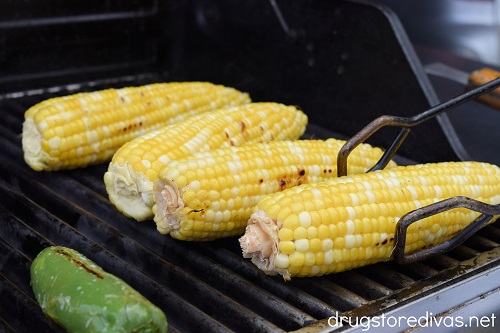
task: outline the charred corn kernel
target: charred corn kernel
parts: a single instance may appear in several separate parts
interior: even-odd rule
[[[165,315],[162,311],[124,281],[109,273],[75,250],[59,246],[47,247],[39,253],[31,265],[31,283],[35,297],[44,313],[69,332],[167,332],[167,321]]]
[[[306,184],[287,189],[280,193],[263,196],[249,220],[245,234],[239,239],[244,257],[251,258],[252,262],[267,274],[273,275],[280,274],[287,280],[294,276],[312,276],[337,272],[377,262],[390,260],[394,245],[396,224],[402,216],[418,207],[426,206],[437,201],[456,196],[465,196],[491,204],[500,204],[500,168],[490,164],[475,162],[451,162],[400,167],[362,174],[329,179],[319,183]],[[410,253],[444,242],[476,218],[479,214],[462,208],[457,208],[417,221],[408,228],[405,252]],[[324,208],[299,212],[299,216],[306,213],[312,218],[311,225],[317,225],[317,237],[304,233],[298,223],[287,224],[289,217],[294,215],[287,206],[281,206],[282,202],[302,197],[303,191],[314,191],[315,199],[324,201]],[[316,263],[311,267],[302,262],[302,251],[306,249],[316,254]],[[279,236],[293,234],[293,239],[281,240]],[[310,240],[309,248],[305,246],[305,240]],[[372,191],[372,195],[366,195],[368,191]]]
[[[136,137],[169,124],[178,122],[190,116],[229,105],[238,105],[250,102],[248,94],[226,87],[205,82],[177,82],[173,83],[159,83],[136,87],[103,90],[48,99],[33,106],[25,112],[25,120],[23,125],[22,144],[25,160],[30,167],[37,171],[75,168],[108,161],[120,146]]]
[[[296,140],[304,133],[307,122],[307,116],[295,107],[276,103],[251,103],[246,105],[224,108],[192,117],[182,122],[160,129],[135,139],[122,146],[115,154],[104,177],[106,188],[111,202],[124,214],[140,221],[153,218],[152,207],[155,202],[153,191],[153,183],[158,177],[159,170],[171,160],[196,152],[205,151],[223,147],[229,147],[244,144],[277,140]],[[211,184],[204,186],[205,190],[197,194],[201,201],[207,200],[213,202],[221,200],[221,190],[215,177],[226,175],[217,165],[212,169],[203,166],[209,162],[201,160],[199,165],[193,161],[175,170],[175,175],[178,186],[184,187],[189,179],[189,191],[183,193],[187,201],[193,200],[194,191],[200,191],[201,181],[206,181]],[[233,196],[230,191],[223,194],[226,200]],[[204,208],[197,205],[196,209]]]
[[[207,240],[243,234],[248,219],[259,199],[262,195],[277,192],[304,183],[321,181],[336,176],[336,161],[338,152],[345,142],[334,138],[324,141],[318,140],[276,141],[267,143],[251,144],[243,146],[217,149],[207,152],[197,153],[171,161],[162,168],[155,183],[154,195],[156,203],[153,207],[154,217],[158,231],[182,240]],[[300,212],[309,206],[309,201],[305,204],[300,196],[294,200],[288,200],[282,209],[277,213],[284,225],[292,231],[299,227],[301,234],[308,234],[307,228],[313,224],[312,215]],[[350,174],[364,172],[373,166],[383,153],[380,149],[365,144],[357,148],[350,157],[348,165]],[[187,222],[202,221],[205,225],[203,231],[191,230]],[[223,193],[231,193],[232,197],[226,206],[221,198]],[[202,177],[208,174],[209,170],[214,173],[209,180]],[[323,237],[323,230],[318,229],[318,235]],[[194,172],[190,173],[180,171],[189,169]],[[219,215],[212,213],[217,211],[224,213]],[[310,196],[317,197],[313,191]],[[395,163],[391,162],[390,167],[394,167]]]

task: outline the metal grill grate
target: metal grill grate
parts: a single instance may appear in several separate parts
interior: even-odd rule
[[[230,332],[274,332],[293,331],[321,326],[325,319],[336,314],[357,315],[375,314],[422,296],[431,289],[496,265],[499,260],[500,227],[498,223],[486,227],[458,248],[444,255],[439,255],[418,263],[402,266],[392,262],[378,264],[320,278],[293,279],[286,283],[279,277],[265,276],[248,261],[242,258],[236,237],[202,244],[180,242],[158,233],[152,222],[137,223],[123,216],[108,202],[102,178],[107,165],[100,165],[79,170],[44,173],[33,172],[23,161],[20,137],[24,110],[38,101],[51,96],[48,89],[37,95],[17,94],[0,100],[0,179],[0,327],[7,331],[36,332],[58,332],[58,328],[44,316],[35,301],[29,282],[29,269],[31,261],[44,247],[53,244],[71,247],[83,253],[108,271],[120,277],[164,310],[169,320],[172,332]],[[63,89],[56,93],[63,94],[69,91]]]

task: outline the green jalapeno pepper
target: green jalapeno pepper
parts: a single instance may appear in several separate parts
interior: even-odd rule
[[[40,252],[31,265],[31,283],[36,298],[44,313],[64,328],[69,332],[167,332],[167,322],[165,314],[137,291],[116,276],[106,272],[96,264],[75,250],[63,247],[54,246],[47,248]]]

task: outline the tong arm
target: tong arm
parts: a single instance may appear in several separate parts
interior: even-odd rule
[[[397,223],[395,237],[395,245],[393,253],[394,258],[398,263],[403,264],[413,263],[450,250],[459,245],[492,220],[495,215],[500,215],[500,204],[496,205],[491,205],[463,196],[452,197],[415,210],[403,216]],[[416,221],[441,213],[445,211],[461,207],[481,213],[478,217],[460,232],[452,238],[438,245],[410,254],[405,254],[406,236],[408,227]]]

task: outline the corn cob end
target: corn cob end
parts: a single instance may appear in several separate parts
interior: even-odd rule
[[[291,275],[286,269],[282,269],[276,266],[276,261],[279,250],[278,248],[279,240],[278,234],[280,226],[263,211],[258,208],[251,216],[249,220],[244,234],[239,240],[240,245],[244,258],[248,258],[260,269],[265,273],[269,275],[274,275],[281,274],[286,282],[291,279]]]
[[[132,217],[138,221],[144,221],[152,218],[151,206],[147,204],[151,202],[149,195],[152,191],[152,182],[143,174],[133,172],[132,167],[127,163],[123,164],[111,163],[109,169],[104,175],[104,181],[109,199],[117,208],[122,213],[128,217]],[[144,187],[150,184],[150,188],[139,188],[139,184]]]
[[[154,193],[155,201],[156,202],[153,206],[154,221],[156,224],[158,232],[162,234],[169,234],[171,230],[179,229],[180,225],[181,217],[180,213],[184,207],[184,203],[182,199],[177,186],[168,180],[164,180],[158,179],[154,184],[155,189]]]
[[[33,119],[29,118],[24,121],[23,126],[22,145],[24,154],[24,158],[26,162],[33,170],[37,171],[41,171],[45,169],[49,164],[50,155],[45,152],[42,148],[42,136],[35,123]]]

